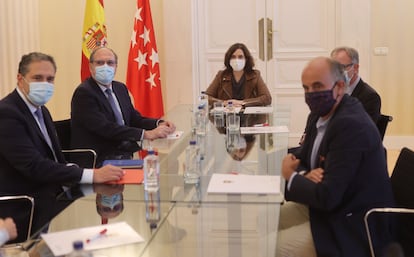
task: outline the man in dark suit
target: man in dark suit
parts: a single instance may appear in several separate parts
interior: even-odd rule
[[[359,55],[357,50],[353,48],[349,47],[338,47],[333,49],[331,53],[331,58],[332,58],[343,65],[345,74],[348,84],[346,88],[346,93],[352,96],[357,98],[362,104],[364,108],[369,115],[376,124],[381,114],[381,99],[378,93],[374,89],[361,79],[359,75]]]
[[[311,115],[307,122],[306,129],[307,133],[304,139],[301,152],[297,157],[289,153],[282,161],[282,174],[287,182],[285,196],[288,201],[281,208],[280,224],[278,236],[278,256],[369,256],[369,246],[365,232],[363,217],[370,208],[392,206],[393,202],[391,187],[386,167],[384,152],[379,132],[359,101],[345,93],[345,84],[342,65],[328,57],[319,57],[310,61],[302,72],[302,82],[305,93],[305,99],[311,111]],[[388,220],[379,218],[371,221],[370,226],[374,229],[372,234],[377,254],[390,238],[390,234]]]
[[[118,58],[114,51],[105,47],[94,49],[90,56],[90,66],[91,77],[82,82],[76,89],[72,98],[71,109],[71,121],[72,128],[71,145],[75,148],[93,148],[97,153],[97,165],[100,166],[105,159],[131,159],[133,153],[141,148],[137,142],[146,139],[166,138],[168,134],[175,132],[175,125],[171,122],[144,117],[139,112],[135,110],[131,102],[126,85],[117,81],[113,81],[116,70]],[[134,99],[137,101],[142,99]]]
[[[89,169],[82,169],[74,165],[67,165],[60,148],[51,116],[48,110],[44,105],[53,96],[56,65],[52,56],[35,52],[23,56],[20,62],[17,77],[17,88],[10,94],[0,101],[0,194],[24,194],[36,191],[47,184],[97,183],[115,180],[119,180],[124,174],[122,169],[109,165],[100,169],[93,170]]]

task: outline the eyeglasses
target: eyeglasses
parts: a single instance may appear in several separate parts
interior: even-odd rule
[[[348,64],[343,64],[342,66],[345,71],[347,69],[353,65],[354,65],[354,63],[350,63]]]
[[[101,66],[105,64],[105,63],[109,66],[115,66],[117,64],[116,61],[110,60],[106,61],[102,60],[93,60],[95,61],[90,61],[93,63],[99,66]]]

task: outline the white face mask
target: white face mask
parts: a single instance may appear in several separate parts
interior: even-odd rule
[[[346,86],[345,89],[345,93],[349,95],[351,94],[351,90],[350,85],[352,79],[355,74],[354,72],[351,77],[349,74],[350,72],[346,70],[344,71],[345,81]]]
[[[46,82],[30,82],[29,85],[29,92],[27,96],[28,98],[34,105],[41,106],[47,103],[53,95],[54,91],[54,84]]]
[[[115,71],[114,67],[109,66],[105,64],[106,65],[99,66],[95,68],[95,79],[100,83],[104,85],[109,85],[113,80],[115,75]]]
[[[245,59],[237,59],[235,58],[230,60],[230,65],[234,71],[240,71],[244,69],[245,65]]]

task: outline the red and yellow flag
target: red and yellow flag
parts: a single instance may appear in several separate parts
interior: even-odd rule
[[[90,54],[96,47],[105,46],[107,43],[107,35],[105,23],[104,5],[103,0],[86,0],[86,5],[85,10],[83,30],[82,37],[82,49],[81,72],[81,82],[90,76],[89,65],[89,60]]]
[[[134,18],[134,23],[129,52],[128,61],[126,84],[134,99],[135,108],[144,116],[154,118],[161,118],[164,114],[160,76],[160,71],[158,54],[152,20],[149,0],[137,0],[136,12]]]

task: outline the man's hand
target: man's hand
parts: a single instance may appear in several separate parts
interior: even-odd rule
[[[93,183],[104,183],[110,181],[115,181],[119,180],[124,176],[125,172],[119,167],[118,167],[111,165],[106,165],[102,167],[94,170],[93,179]]]
[[[6,230],[9,236],[9,240],[12,240],[16,238],[17,236],[17,230],[16,225],[13,220],[12,218],[8,217],[9,218],[1,219],[0,217],[0,229],[3,228]]]
[[[173,131],[171,128],[171,127],[163,125],[159,125],[158,127],[152,130],[145,130],[144,135],[144,139],[154,140],[155,139],[161,138],[165,138],[170,134],[175,130],[175,126]],[[170,131],[172,130],[172,132]]]
[[[159,122],[159,126],[167,126],[170,130],[170,134],[174,132],[176,129],[175,123],[174,125],[172,122],[168,121],[164,121],[160,123]]]
[[[323,178],[323,174],[324,170],[321,168],[317,168],[312,170],[305,175],[305,177],[316,183],[320,183],[321,182]]]
[[[285,180],[289,180],[289,179],[291,176],[296,170],[300,162],[300,160],[296,158],[293,154],[289,154],[283,159],[282,164],[282,174],[285,179]]]

